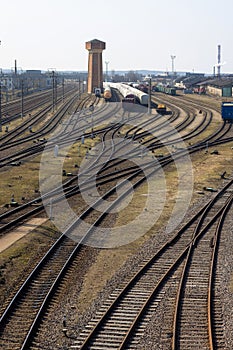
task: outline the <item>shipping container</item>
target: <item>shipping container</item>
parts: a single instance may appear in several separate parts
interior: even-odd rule
[[[223,87],[222,90],[222,97],[231,97],[232,95],[232,87],[230,86],[228,87]]]
[[[233,102],[223,102],[222,105],[221,109],[222,119],[225,121],[229,121],[233,122]]]

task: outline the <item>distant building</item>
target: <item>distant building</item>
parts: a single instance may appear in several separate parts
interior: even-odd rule
[[[40,76],[42,74],[41,70],[26,70],[26,74],[29,76]]]
[[[211,80],[206,82],[206,89],[207,93],[218,96],[223,97],[231,97],[232,95],[233,78],[232,77],[228,78],[222,77],[221,79],[217,78]]]
[[[191,75],[186,76],[188,77],[179,77],[175,82],[175,87],[182,89],[191,89],[195,92],[196,92],[196,88],[204,88],[205,92],[208,94],[214,95],[222,97],[231,97],[233,94],[233,87],[232,89],[233,83],[233,78],[232,76],[217,78],[216,77],[207,79],[202,75],[196,75],[198,76]]]

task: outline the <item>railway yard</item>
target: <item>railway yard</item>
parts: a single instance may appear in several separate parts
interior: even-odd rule
[[[5,108],[0,135],[0,170],[1,174],[0,225],[0,346],[4,350],[45,350],[98,349],[231,350],[233,346],[233,296],[232,249],[233,173],[232,169],[233,139],[232,124],[221,119],[221,105],[223,98],[209,95],[185,94],[178,90],[175,96],[152,90],[150,114],[146,104],[132,107],[132,96],[127,102],[127,96],[112,86],[106,98],[80,92],[78,84],[69,82],[64,88],[58,87],[56,105],[51,105],[51,91],[32,94],[25,99],[24,116],[20,114],[21,106],[19,100],[9,103]],[[165,106],[159,115],[158,105]],[[127,103],[122,107],[123,97]]]

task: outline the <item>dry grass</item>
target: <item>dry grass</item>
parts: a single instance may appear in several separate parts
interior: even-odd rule
[[[39,189],[39,174],[41,158],[41,155],[40,155],[24,161],[20,166],[9,166],[5,167],[0,170],[0,189],[1,193],[0,202],[0,211],[3,210],[3,206],[10,202],[12,195],[14,195],[15,200],[19,203],[23,203],[22,198],[23,196],[27,200],[34,198],[38,195],[37,192]],[[62,169],[65,169],[67,173],[77,173],[76,165],[79,167],[82,160],[86,155],[86,151],[101,140],[97,137],[94,140],[85,138],[85,145],[82,145],[78,142],[74,144],[66,151],[61,149],[57,158],[52,155],[49,164],[48,169],[58,162],[62,162]],[[65,181],[66,177],[63,178]]]
[[[14,195],[15,200],[20,203],[22,203],[22,197],[25,197],[27,200],[35,197],[35,191],[38,191],[39,187],[39,181],[38,176],[40,164],[40,156],[35,158],[31,159],[24,163],[24,162],[19,166],[13,166],[5,167],[1,169],[1,173],[0,189],[1,193],[0,202],[0,207],[10,202],[12,195]]]
[[[95,263],[91,267],[85,277],[83,283],[82,289],[79,294],[77,308],[79,310],[79,314],[81,314],[87,310],[89,306],[95,299],[99,292],[103,289],[106,284],[114,275],[117,270],[119,270],[124,263],[126,259],[130,257],[137,250],[136,246],[134,250],[132,247],[125,246],[120,248],[114,249],[105,249],[100,251],[97,257]]]
[[[23,122],[28,121],[36,114],[41,110],[42,110],[42,107],[36,108],[33,112],[24,114],[23,118],[21,117],[16,119],[12,121],[7,124],[8,128],[9,131],[13,130],[17,127],[21,125]],[[35,125],[35,127],[33,127],[33,131],[35,131],[39,129],[45,124],[46,120],[50,119],[52,115],[51,111],[49,114],[48,112],[46,118],[43,118],[43,121],[40,122]],[[5,126],[3,126],[2,131],[1,133],[0,131],[0,136],[4,135],[5,133]],[[29,130],[27,130],[24,132],[24,136],[30,135],[31,134]]]

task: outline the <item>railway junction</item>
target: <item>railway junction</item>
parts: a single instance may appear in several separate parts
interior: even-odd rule
[[[8,239],[8,245],[1,251],[0,264],[1,346],[4,350],[21,349],[182,349],[231,350],[233,345],[232,300],[233,287],[232,268],[232,217],[233,183],[232,163],[233,141],[232,124],[222,118],[221,106],[225,98],[210,95],[186,94],[179,90],[170,94],[150,88],[148,95],[124,92],[115,85],[103,84],[101,54],[106,44],[96,40],[85,43],[89,53],[88,93],[83,91],[79,82],[69,82],[57,87],[56,104],[54,94],[51,102],[51,91],[32,94],[28,100],[27,111],[22,119],[20,100],[7,107],[18,110],[19,117],[13,120],[9,116],[18,113],[9,110],[9,115],[4,117],[0,135],[1,207],[0,243]],[[22,226],[26,230],[20,239],[16,236]],[[101,63],[96,71],[95,59]]]

